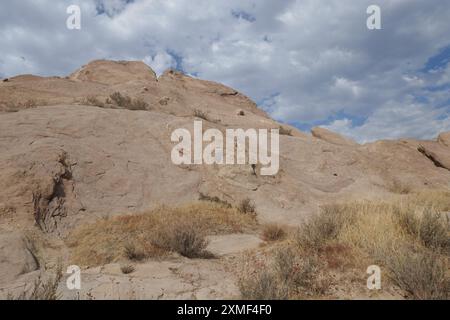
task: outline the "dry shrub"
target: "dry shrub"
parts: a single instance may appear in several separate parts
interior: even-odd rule
[[[393,193],[403,195],[411,193],[411,187],[407,184],[401,181],[396,179],[389,185],[388,186],[388,190]]]
[[[137,98],[133,100],[131,104],[128,108],[128,109],[133,110],[148,110],[149,106],[147,102],[146,102],[141,98]]]
[[[127,258],[132,261],[141,261],[145,260],[148,254],[144,249],[137,244],[133,243],[127,243],[124,247],[124,253]]]
[[[103,108],[105,107],[105,103],[99,100],[97,97],[93,96],[89,96],[82,102],[85,104],[91,106],[95,106]]]
[[[432,207],[401,206],[403,207],[395,207],[394,214],[398,223],[405,232],[423,244],[424,246],[433,250],[443,250],[448,252],[450,248],[450,238],[449,233],[450,229],[450,225],[448,217]]]
[[[410,206],[431,207],[441,212],[450,212],[450,191],[430,190],[425,190],[423,191],[412,194],[405,200]]]
[[[209,121],[208,119],[208,115],[207,113],[203,111],[198,109],[194,109],[193,113],[194,117],[196,117],[204,120]]]
[[[188,258],[194,258],[211,257],[211,254],[206,251],[208,243],[205,238],[205,234],[201,227],[194,224],[188,221],[175,221],[174,223],[164,226],[162,229],[158,230],[152,242],[155,245],[166,250],[176,252]]]
[[[447,254],[450,247],[450,238],[449,234],[450,226],[447,216],[440,214],[442,213],[428,207],[423,213],[420,221],[418,234],[419,238],[426,247],[434,249],[442,249],[447,250]]]
[[[314,296],[318,294],[324,294],[327,290],[320,271],[320,262],[317,255],[304,255],[296,248],[289,246],[283,246],[275,249],[269,258],[269,265],[255,263],[253,268],[244,271],[244,275],[239,280],[239,286],[243,299],[256,300],[272,300],[293,299],[308,296]]]
[[[37,107],[38,105],[43,106],[48,105],[48,102],[44,101],[42,101],[38,102],[37,100],[33,99],[29,99],[23,102],[16,102],[18,103],[10,102],[0,103],[0,107],[1,107],[7,112],[17,112],[24,109],[29,109]]]
[[[336,243],[329,243],[319,250],[319,254],[322,259],[326,262],[327,267],[334,270],[339,269],[344,271],[346,268],[348,269],[356,265],[357,257],[355,257],[355,253],[350,246],[346,244]]]
[[[246,198],[239,203],[238,208],[239,212],[249,215],[255,215],[256,213],[256,208],[252,201],[248,198]]]
[[[120,107],[126,108],[132,104],[132,100],[131,97],[122,95],[120,92],[116,92],[110,95],[110,97],[112,103]]]
[[[328,269],[348,271],[357,266],[364,267],[371,263],[385,267],[388,272],[387,279],[416,299],[447,299],[450,291],[448,269],[450,231],[448,218],[443,212],[448,210],[450,205],[450,192],[427,191],[404,195],[388,202],[374,201],[363,201],[323,207],[320,213],[311,217],[301,226],[295,236],[296,250],[275,253],[272,259],[273,269],[279,282],[279,288],[288,287],[289,297],[295,297],[295,288],[301,288],[301,292],[325,293],[329,273]],[[304,274],[300,273],[299,279],[310,279],[307,275],[314,274],[314,281],[296,281],[297,274],[292,271],[299,264],[298,260],[317,268],[314,272],[307,272],[308,268],[303,265],[302,269],[306,270]],[[305,257],[316,257],[325,263],[311,263],[305,262]]]
[[[111,94],[109,98],[107,101],[108,104],[112,104],[117,106],[123,108],[131,110],[148,110],[149,106],[142,98],[133,99],[127,95],[123,95],[119,92],[114,92],[116,93]]]
[[[146,213],[134,215],[121,216],[107,219],[102,219],[92,224],[79,227],[69,236],[68,243],[72,250],[72,258],[77,265],[92,266],[102,265],[126,259],[141,260],[153,257],[162,257],[169,251],[175,251],[188,256],[204,246],[201,239],[205,235],[237,233],[255,229],[257,225],[255,217],[248,215],[242,215],[238,210],[214,203],[202,202],[175,208],[162,207]],[[187,221],[192,224],[186,232],[181,228],[187,227],[179,223]]]
[[[121,272],[124,274],[130,274],[134,272],[135,271],[135,267],[132,265],[125,265],[121,267]]]
[[[251,275],[241,278],[238,284],[241,293],[242,299],[251,300],[284,300],[288,299],[289,295],[289,291],[287,287],[281,284],[276,274],[270,270],[263,270],[255,275]]]
[[[206,195],[202,193],[200,193],[199,197],[199,201],[207,201],[216,203],[224,206],[228,208],[231,208],[232,206],[231,204],[224,200],[221,200],[219,197],[215,196],[211,197],[213,196]]]
[[[450,280],[446,272],[448,272],[447,261],[435,253],[411,248],[411,246],[404,245],[386,256],[386,263],[390,272],[389,275],[393,282],[411,295],[415,299],[446,299],[450,298]]]
[[[341,205],[328,205],[323,207],[319,214],[311,216],[309,220],[304,223],[299,230],[297,236],[297,241],[301,247],[309,249],[318,250],[329,241],[337,239],[341,231],[346,224],[350,224],[354,218],[352,212],[346,210],[348,207]]]
[[[44,280],[41,275],[36,279],[31,288],[25,288],[23,292],[19,296],[15,297],[12,293],[8,295],[8,300],[42,300],[46,301],[53,300],[59,300],[61,297],[58,291],[58,287],[63,275],[62,270],[62,266],[58,265],[55,275],[48,278]]]
[[[285,229],[281,226],[276,224],[271,224],[264,226],[264,227],[262,231],[262,239],[266,241],[277,241],[282,240],[286,237],[286,233]]]

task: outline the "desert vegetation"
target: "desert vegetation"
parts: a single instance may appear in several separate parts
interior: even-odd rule
[[[202,119],[206,121],[209,121],[208,114],[205,112],[199,109],[194,109],[193,113],[194,117],[196,117]]]
[[[277,224],[268,224],[263,227],[262,234],[262,239],[266,241],[278,241],[283,240],[286,236],[287,233],[283,227]]]
[[[129,264],[121,266],[121,272],[124,274],[130,274],[134,272],[135,271],[135,267],[132,265]]]
[[[241,200],[237,208],[238,208],[239,212],[249,215],[255,215],[256,213],[256,208],[253,202],[248,198],[244,198],[246,199]]]
[[[6,112],[17,112],[24,109],[29,109],[37,107],[39,105],[43,106],[48,104],[47,102],[43,101],[38,102],[37,100],[33,99],[29,99],[21,102],[12,103],[14,102],[0,102],[0,111],[2,110]]]
[[[60,263],[56,268],[55,275],[44,278],[43,275],[39,275],[35,281],[30,286],[26,286],[21,293],[17,296],[11,293],[7,296],[8,300],[41,300],[45,301],[52,300],[59,300],[61,297],[58,291],[58,287],[61,280],[63,276],[62,267]]]
[[[450,253],[450,226],[447,214],[450,209],[450,193],[446,192],[429,191],[409,194],[388,202],[372,201],[364,201],[324,206],[320,212],[309,219],[284,242],[273,247],[268,253],[266,259],[247,263],[247,270],[240,280],[240,286],[243,297],[249,299],[278,299],[318,297],[333,294],[328,291],[333,285],[332,273],[337,271],[351,273],[351,269],[361,273],[370,265],[379,265],[384,275],[384,285],[391,284],[401,289],[406,298],[419,299],[448,299],[450,291],[450,278],[448,264]]]
[[[119,92],[115,92],[103,101],[99,98],[95,96],[89,96],[85,98],[82,102],[87,105],[95,106],[103,108],[121,108],[131,110],[148,110],[150,105],[141,98],[133,98],[127,95],[125,95]]]
[[[256,228],[255,216],[243,214],[238,210],[219,203],[207,202],[202,202],[175,208],[161,207],[150,212],[134,215],[119,216],[100,220],[92,224],[83,226],[75,231],[69,236],[68,243],[73,253],[72,258],[75,264],[86,266],[95,266],[123,260],[134,261],[141,261],[149,258],[162,257],[174,252],[189,258],[207,258],[212,256],[206,251],[207,242],[206,235],[237,233]]]

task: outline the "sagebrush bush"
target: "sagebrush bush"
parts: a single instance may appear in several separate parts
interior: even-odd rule
[[[276,300],[283,299],[303,297],[307,295],[315,295],[326,291],[323,285],[322,279],[319,273],[320,265],[320,261],[316,255],[303,255],[301,251],[297,248],[286,246],[282,246],[276,248],[269,257],[267,265],[261,266],[245,271],[243,276],[239,280],[239,286],[243,299],[257,300],[260,299],[265,300],[272,299]]]
[[[442,215],[441,212],[435,210],[431,208],[426,208],[424,212],[420,221],[418,234],[420,239],[425,246],[434,249],[442,249],[447,250],[447,254],[450,247],[450,237],[449,233],[450,227],[449,222],[446,216]]]
[[[448,272],[447,260],[435,253],[414,249],[407,245],[403,245],[400,249],[393,251],[385,258],[387,266],[390,272],[389,275],[395,284],[410,294],[415,299],[446,299],[450,298],[450,280],[446,272]]]
[[[350,211],[346,211],[344,206],[338,205],[328,205],[323,207],[319,214],[311,216],[299,229],[297,235],[297,241],[302,247],[317,250],[321,248],[326,242],[337,239],[341,231],[345,225],[351,223],[353,216]]]
[[[119,92],[114,92],[116,93],[111,94],[108,100],[107,101],[108,104],[113,104],[117,106],[125,109],[134,110],[148,110],[149,106],[147,102],[146,102],[141,98],[132,99],[132,98],[126,95],[123,95]]]
[[[139,246],[134,243],[130,242],[131,243],[127,243],[124,247],[124,251],[125,255],[129,260],[136,261],[141,261],[147,258],[148,254],[143,249],[138,247]]]
[[[124,265],[122,266],[121,267],[121,272],[124,274],[130,274],[134,272],[135,271],[135,267],[132,265]]]
[[[193,113],[194,117],[195,117],[208,121],[208,114],[205,112],[199,109],[194,109]]]
[[[208,243],[201,228],[190,222],[184,221],[177,221],[168,225],[167,225],[157,232],[152,240],[152,244],[169,251],[176,252],[188,258],[197,258],[211,256],[206,250]]]
[[[276,241],[283,240],[286,236],[286,232],[284,228],[277,224],[269,224],[265,226],[264,227],[262,231],[262,236],[263,240],[268,241]]]
[[[87,105],[100,107],[103,108],[105,107],[105,103],[99,100],[97,97],[93,96],[89,96],[82,102]]]
[[[231,208],[232,206],[231,204],[224,200],[221,200],[219,197],[215,196],[211,197],[213,196],[206,195],[202,193],[200,193],[199,198],[200,201],[207,201],[219,204],[224,206],[228,208]]]
[[[133,215],[118,216],[113,218],[99,220],[92,224],[80,226],[67,238],[67,243],[72,251],[73,264],[88,266],[97,266],[120,261],[125,259],[137,261],[154,257],[163,257],[173,250],[189,256],[192,252],[190,248],[204,247],[202,240],[205,235],[240,233],[249,230],[254,230],[257,225],[255,217],[250,215],[243,215],[236,209],[216,203],[208,202],[201,202],[175,208],[161,207],[146,213]],[[189,229],[187,233],[179,232],[179,222],[187,222],[192,223],[193,227]],[[169,235],[162,235],[163,231]]]
[[[395,179],[388,185],[388,190],[393,193],[397,194],[404,195],[411,193],[412,191],[411,187],[407,184],[399,180]]]
[[[141,98],[137,98],[137,99],[132,100],[132,102],[128,109],[133,110],[147,110],[149,107],[148,103],[146,102]]]
[[[238,283],[242,298],[248,300],[283,300],[288,299],[289,295],[289,289],[282,283],[280,281],[276,274],[270,270],[264,270],[252,275],[248,275],[240,279]]]
[[[252,201],[248,198],[246,198],[241,201],[238,206],[238,209],[241,213],[246,214],[252,215],[256,214],[256,208]]]
[[[126,108],[131,105],[132,101],[131,97],[122,95],[120,92],[114,92],[114,93],[110,95],[110,98],[113,103],[120,107]]]
[[[55,275],[51,276],[44,280],[40,274],[33,284],[31,288],[25,288],[22,293],[15,297],[13,294],[8,294],[8,300],[41,300],[46,301],[53,300],[57,300],[61,299],[61,295],[58,292],[58,287],[63,275],[62,270],[62,265],[58,265]]]

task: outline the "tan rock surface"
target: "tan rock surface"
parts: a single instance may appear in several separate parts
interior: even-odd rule
[[[356,142],[339,134],[330,131],[324,128],[318,127],[316,127],[311,130],[312,135],[317,138],[328,142],[333,144],[345,146],[356,146],[357,144]]]
[[[442,133],[437,141],[417,141],[413,140],[383,141],[362,145],[323,129],[313,129],[313,137],[294,129],[292,136],[280,136],[280,172],[275,176],[254,176],[250,166],[176,166],[171,161],[170,156],[173,145],[170,141],[171,132],[178,128],[192,128],[195,110],[200,110],[208,116],[203,127],[230,128],[279,128],[280,124],[271,119],[248,98],[232,89],[216,83],[192,78],[170,70],[157,79],[152,70],[138,62],[94,61],[66,78],[21,76],[0,83],[0,227],[20,232],[37,224],[43,233],[62,238],[77,226],[107,216],[141,212],[162,204],[177,205],[197,200],[200,193],[218,197],[234,205],[246,197],[254,201],[260,223],[273,222],[296,226],[325,203],[352,199],[383,198],[391,193],[390,185],[398,180],[413,189],[450,187],[450,171],[437,165],[426,153],[419,151],[420,146],[448,169],[450,160],[450,133]],[[34,268],[20,236],[1,236],[0,273],[5,281],[20,280],[20,272],[5,272],[15,263],[30,272]],[[95,97],[102,101],[116,91],[148,102],[149,110],[139,111],[85,105],[86,98]],[[168,296],[181,297],[215,297],[210,288],[224,295],[233,295],[234,285],[215,284],[215,274],[213,280],[195,287],[183,284]],[[100,271],[92,278],[92,290],[104,299],[109,277]],[[217,266],[206,262],[193,262],[185,267],[199,268],[199,272],[211,276]],[[143,274],[138,287],[154,287],[154,282]],[[115,275],[121,285],[130,288],[131,277]],[[142,296],[156,298],[161,292],[142,289]],[[232,248],[221,244],[220,252],[233,252]],[[152,266],[161,270],[169,267],[152,261]]]

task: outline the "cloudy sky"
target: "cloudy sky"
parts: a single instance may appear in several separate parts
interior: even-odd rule
[[[0,78],[26,73],[45,75],[66,75],[93,59],[110,59],[143,60],[159,74],[168,68],[175,68],[196,77],[221,82],[237,89],[249,96],[276,119],[307,130],[316,125],[324,126],[352,137],[361,142],[382,138],[414,137],[419,138],[434,138],[438,132],[450,130],[450,0],[178,0],[28,0],[12,1],[0,0]],[[382,24],[382,30],[368,30],[366,26],[367,7],[372,4],[380,5]],[[81,30],[66,29],[67,7],[72,4],[81,6]]]

